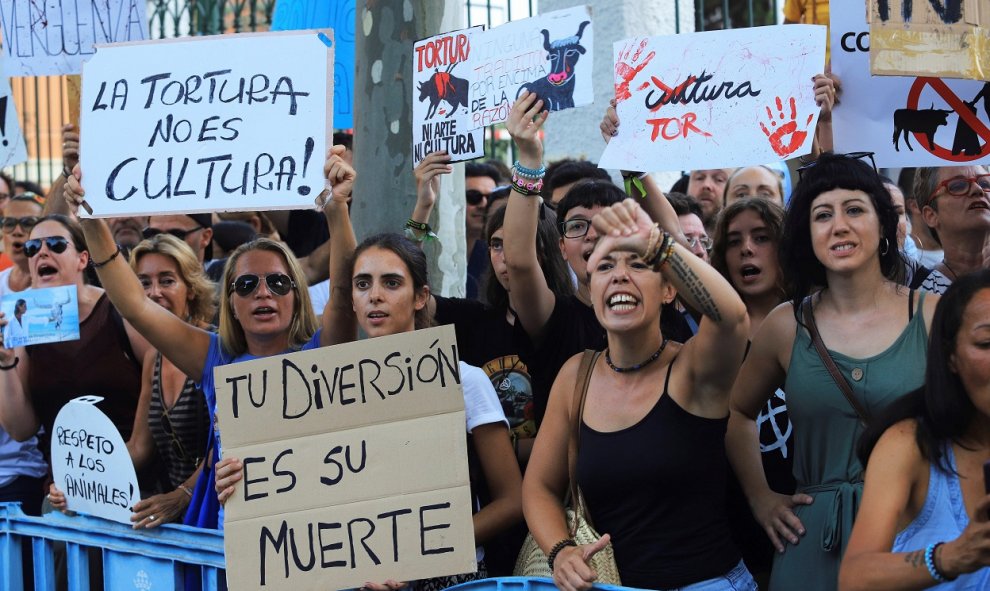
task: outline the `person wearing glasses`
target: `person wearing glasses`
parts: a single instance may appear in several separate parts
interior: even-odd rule
[[[929,167],[916,169],[914,184],[914,195],[925,222],[939,237],[943,251],[943,259],[925,276],[915,276],[915,282],[924,290],[938,294],[944,293],[951,283],[961,276],[983,269],[990,268],[990,174],[986,166],[967,166],[963,167]]]
[[[289,249],[281,243],[262,238],[240,246],[228,258],[222,278],[219,332],[214,333],[189,323],[153,302],[146,294],[141,282],[123,259],[119,257],[108,227],[99,219],[85,219],[82,223],[95,259],[100,261],[97,271],[104,286],[123,316],[186,376],[194,376],[205,396],[210,413],[210,448],[202,455],[215,462],[220,456],[220,440],[212,425],[216,404],[213,370],[217,366],[354,340],[356,332],[353,320],[348,320],[338,299],[330,301],[319,326],[310,304],[305,276]],[[323,171],[333,186],[331,199],[325,190],[319,197],[329,220],[334,220],[329,214],[334,208],[346,208],[355,177],[354,170],[342,160],[343,146],[334,146],[327,155]],[[213,489],[214,465],[209,462],[198,481],[185,523],[223,529],[223,513]],[[333,251],[354,249],[354,235],[348,222],[329,227]],[[78,167],[66,183],[65,198],[73,212],[78,209],[85,195],[81,185],[82,174]],[[332,286],[333,293],[351,288],[344,268],[334,268],[331,261],[330,276],[336,279]]]
[[[29,261],[32,288],[40,288],[73,285],[77,288],[80,324],[78,340],[10,348],[5,345],[0,346],[0,424],[13,440],[28,441],[43,427],[50,438],[57,414],[66,403],[81,395],[97,393],[103,397],[100,407],[125,439],[130,437],[135,421],[141,387],[142,362],[150,350],[148,343],[119,314],[103,289],[87,284],[84,272],[92,260],[79,224],[67,216],[53,214],[39,219],[21,248]],[[42,443],[43,450],[48,448],[47,437]],[[10,319],[0,319],[0,324],[7,324]]]
[[[466,295],[469,299],[477,299],[481,296],[482,283],[488,264],[487,246],[483,238],[488,200],[492,193],[500,185],[501,177],[497,168],[489,164],[468,162],[465,166],[465,189],[466,207],[465,216],[468,263]]]
[[[786,214],[779,256],[784,275],[793,285],[791,300],[778,306],[766,317],[756,334],[730,395],[731,413],[726,440],[729,457],[756,518],[776,548],[769,589],[835,590],[838,583],[838,570],[863,490],[863,469],[853,450],[863,424],[887,405],[923,383],[927,336],[937,297],[917,293],[899,284],[905,266],[897,246],[898,216],[890,196],[876,170],[857,156],[827,153],[803,169]],[[793,424],[795,495],[775,493],[768,485],[761,458],[756,417],[778,388],[786,392],[788,413]],[[836,377],[828,370],[830,362],[837,369]]]
[[[211,280],[218,282],[223,271],[224,262],[211,259],[211,247],[213,232],[211,214],[188,214],[184,215],[174,215],[152,216],[148,218],[148,224],[142,231],[143,240],[162,233],[168,233],[186,242],[193,250]]]
[[[19,195],[10,199],[4,209],[5,213],[0,223],[2,227],[4,252],[14,262],[12,266],[0,272],[0,297],[9,293],[22,291],[31,285],[30,280],[29,259],[24,255],[23,245],[28,239],[31,231],[43,214],[43,203],[34,197],[25,195]]]

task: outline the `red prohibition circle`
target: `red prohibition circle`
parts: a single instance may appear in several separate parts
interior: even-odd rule
[[[926,136],[919,132],[912,132],[917,141],[925,150],[942,159],[953,162],[969,162],[990,156],[990,129],[972,113],[946,84],[940,78],[918,77],[912,85],[907,98],[907,108],[917,110],[921,92],[926,86],[930,86],[942,99],[946,101],[954,112],[965,120],[981,138],[984,142],[980,154],[974,155],[959,154],[953,155],[951,150],[943,147],[933,142],[933,148],[929,149]]]

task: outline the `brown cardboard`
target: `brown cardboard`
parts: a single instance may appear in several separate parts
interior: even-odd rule
[[[982,0],[946,0],[939,5],[943,8],[941,15],[928,0],[868,0],[868,18],[870,25],[870,46],[871,72],[876,75],[917,76],[982,80],[990,80],[990,7]],[[905,3],[911,5],[911,18],[905,20],[903,10]],[[952,11],[956,5],[962,11],[957,20]],[[887,8],[886,19],[882,18],[881,8]]]
[[[466,444],[465,415],[454,330],[446,326],[223,366],[215,370],[218,421],[224,457],[239,457],[245,464],[244,476],[225,506],[225,545],[228,577],[231,589],[339,589],[362,586],[365,581],[409,580],[469,572],[476,569]],[[420,531],[420,509],[436,505],[445,507],[424,510],[425,533]],[[340,397],[342,383],[355,383]],[[319,397],[311,378],[321,384]],[[446,548],[442,553],[423,550]],[[265,582],[260,580],[264,561]],[[326,393],[332,384],[333,399]]]

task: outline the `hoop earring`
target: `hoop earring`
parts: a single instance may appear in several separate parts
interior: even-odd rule
[[[889,251],[889,241],[885,236],[881,240],[881,245],[880,256],[885,256]]]

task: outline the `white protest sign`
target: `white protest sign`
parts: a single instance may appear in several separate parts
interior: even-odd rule
[[[0,302],[0,307],[8,321],[2,332],[4,345],[11,348],[15,347],[78,340],[80,333],[77,286],[73,284],[49,288],[37,288],[4,294]]]
[[[871,41],[863,0],[832,0],[832,71],[842,80],[843,88],[839,103],[833,111],[833,141],[836,152],[871,151],[879,167],[951,166],[960,163],[989,164],[990,157],[990,84],[972,81],[923,77],[871,76],[869,52]]]
[[[0,27],[2,31],[2,43],[8,63],[7,76],[34,76],[76,74],[81,73],[82,63],[93,55],[95,44],[138,41],[147,39],[146,0],[0,0]]]
[[[1,56],[2,64],[0,68],[0,169],[27,161],[27,154],[24,139],[20,128],[18,114],[13,97],[7,70],[7,60]]]
[[[826,27],[814,25],[788,25],[631,39],[614,44],[617,111],[621,123],[618,134],[609,141],[599,163],[602,168],[648,171],[722,168],[778,161],[810,153],[820,108],[815,104],[812,77],[823,69]]]
[[[301,591],[361,587],[366,581],[409,580],[470,572],[476,569],[471,499],[467,461],[465,415],[456,343],[452,327],[446,326],[218,367],[215,371],[218,422],[224,457],[240,457],[245,469],[236,493],[225,505],[225,542],[228,581],[234,589],[265,588]]]
[[[67,496],[67,509],[131,525],[131,507],[141,499],[134,467],[125,443],[110,419],[95,405],[104,399],[98,396],[82,396],[64,405],[56,417],[51,438],[51,457],[54,483]]]
[[[129,216],[172,213],[309,208],[324,187],[323,166],[332,131],[332,32],[303,31],[278,33],[214,36],[103,46],[84,68],[82,100],[82,128],[91,130],[81,136],[81,160],[86,198],[98,217]]]
[[[474,127],[482,127],[505,121],[512,104],[524,88],[544,99],[544,108],[553,111],[591,104],[593,100],[593,30],[590,7],[578,6],[525,19],[511,21],[482,33],[472,40],[473,74],[471,78],[471,119]]]
[[[413,54],[413,168],[432,151],[446,150],[452,161],[461,161],[484,156],[484,128],[472,129],[469,110],[472,39],[482,32],[481,26],[472,28],[445,33],[416,42]]]

